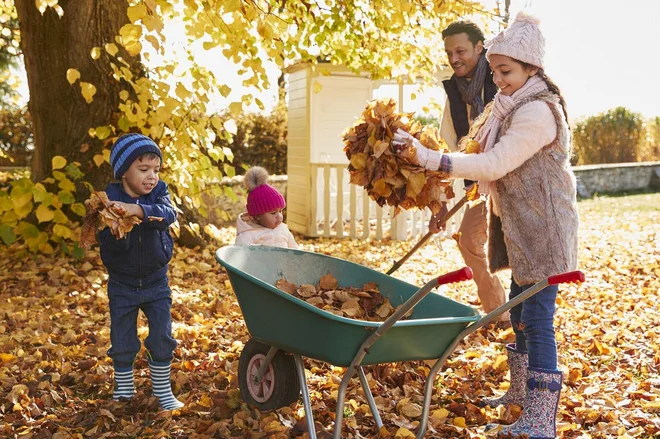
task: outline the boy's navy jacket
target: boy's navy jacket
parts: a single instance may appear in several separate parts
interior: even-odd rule
[[[176,212],[171,202],[167,186],[163,181],[159,181],[157,185],[149,194],[134,198],[127,194],[120,183],[110,183],[105,191],[109,200],[135,204],[139,204],[144,212],[144,218],[140,224],[134,226],[132,230],[123,239],[118,239],[113,236],[108,227],[99,233],[99,238],[102,260],[108,271],[110,279],[129,285],[137,287],[146,286],[154,283],[167,275],[168,263],[172,256],[173,240],[169,232],[169,226],[176,221]],[[149,217],[162,218],[162,220],[149,220]]]

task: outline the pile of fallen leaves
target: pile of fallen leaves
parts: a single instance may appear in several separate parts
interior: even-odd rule
[[[441,195],[445,194],[447,199],[451,199],[454,195],[446,174],[436,171],[432,171],[413,165],[403,157],[415,157],[416,149],[411,143],[398,148],[392,144],[393,134],[400,128],[416,138],[427,148],[446,151],[434,128],[422,126],[419,122],[412,120],[412,113],[396,113],[396,100],[388,100],[374,100],[369,103],[359,119],[342,134],[345,145],[344,150],[350,162],[348,167],[351,183],[364,187],[371,198],[375,200],[380,207],[386,205],[396,207],[395,214],[401,209],[428,208],[435,214],[439,213]]]
[[[351,287],[339,287],[337,279],[330,274],[321,277],[317,285],[308,284],[296,285],[283,278],[278,280],[276,284],[277,288],[314,306],[339,316],[368,321],[385,321],[395,310],[391,305],[388,299],[383,297],[380,293],[378,285],[374,282],[365,283],[361,288]]]
[[[118,239],[124,238],[132,229],[134,225],[138,224],[142,221],[135,216],[127,214],[125,209],[109,200],[105,191],[94,191],[91,195],[89,199],[85,201],[86,213],[82,222],[80,246],[88,250],[96,241],[96,231],[109,227],[113,235]]]

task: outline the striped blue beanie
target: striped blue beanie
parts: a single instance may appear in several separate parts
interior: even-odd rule
[[[110,163],[113,169],[114,177],[119,180],[136,159],[141,155],[145,153],[152,153],[157,154],[162,163],[162,154],[157,144],[150,138],[142,134],[130,133],[121,136],[116,140],[111,152],[110,159]]]

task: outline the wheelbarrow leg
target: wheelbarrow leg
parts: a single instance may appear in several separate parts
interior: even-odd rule
[[[309,437],[311,439],[316,439],[315,425],[312,411],[309,393],[306,381],[305,371],[302,357],[298,354],[294,354],[294,358],[302,395],[303,402]]]
[[[366,376],[362,367],[361,366],[357,368],[358,374],[361,384],[369,405],[370,409],[378,430],[383,426],[375,401],[371,392],[369,386]]]
[[[354,363],[356,363],[356,359],[354,358],[353,362],[349,365],[340,383],[338,391],[334,431],[333,432],[333,439],[341,439],[341,435],[343,420],[345,395],[349,383],[355,372],[356,367]],[[361,360],[364,355],[359,358]]]
[[[455,348],[463,338],[463,332],[457,336],[449,347],[435,363],[431,369],[426,379],[423,404],[422,409],[422,413],[416,436],[416,439],[421,439],[425,436],[428,426],[428,417],[431,399],[434,387],[435,376],[443,365],[448,357],[452,354]]]

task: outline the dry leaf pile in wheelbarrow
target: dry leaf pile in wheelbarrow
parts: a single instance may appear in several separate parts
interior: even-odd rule
[[[85,201],[85,205],[87,212],[83,220],[81,231],[80,247],[85,248],[90,248],[96,241],[96,231],[109,227],[112,233],[116,238],[120,239],[125,237],[127,233],[131,231],[134,225],[138,224],[142,221],[135,216],[127,214],[127,211],[122,207],[113,203],[108,198],[106,193],[102,191],[94,191],[91,195],[89,199]]]
[[[299,286],[284,279],[279,279],[276,284],[277,288],[309,303],[316,307],[327,311],[339,316],[368,321],[384,321],[396,310],[391,305],[388,299],[381,295],[378,286],[375,282],[369,282],[360,287],[339,287],[337,279],[330,274],[321,277],[318,285],[304,284]]]
[[[430,127],[423,127],[419,122],[411,120],[413,113],[396,113],[396,100],[372,100],[357,121],[342,134],[345,145],[344,150],[350,162],[348,167],[351,183],[364,187],[371,198],[381,206],[388,205],[396,208],[395,215],[401,209],[428,208],[436,215],[440,210],[441,194],[446,194],[446,199],[452,199],[454,195],[447,175],[438,171],[431,171],[411,164],[398,153],[407,149],[405,155],[412,158],[416,153],[416,148],[410,144],[398,148],[392,144],[393,134],[399,129],[405,130],[430,149],[446,151],[435,130]]]

